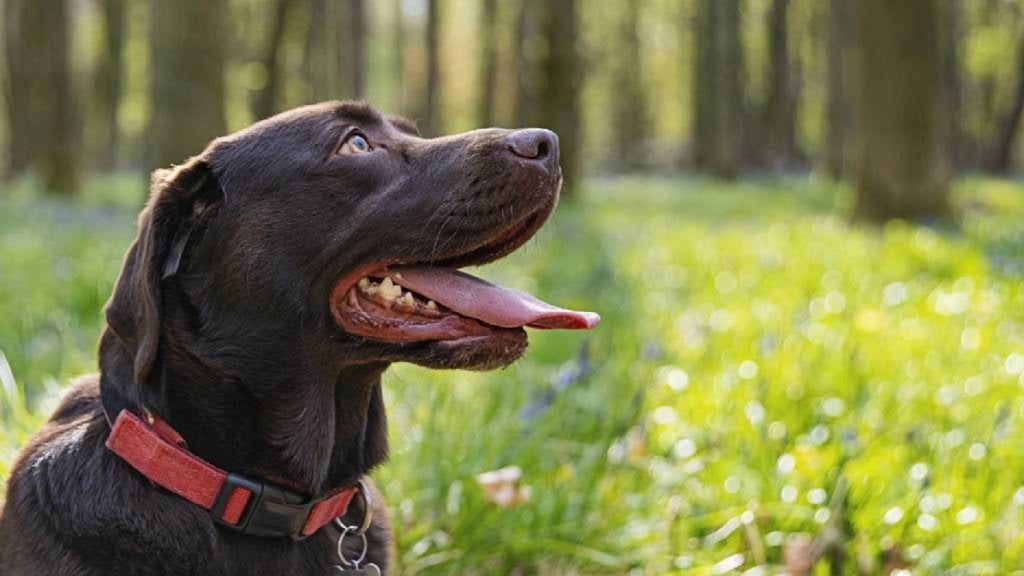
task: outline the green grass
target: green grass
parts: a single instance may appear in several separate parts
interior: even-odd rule
[[[605,322],[593,333],[533,333],[527,359],[497,374],[435,373],[408,366],[394,367],[386,381],[393,448],[392,460],[376,474],[392,510],[403,574],[765,574],[778,572],[786,543],[804,536],[839,545],[848,555],[845,573],[854,574],[858,563],[880,573],[884,557],[898,557],[917,573],[1008,574],[1024,565],[1024,185],[1005,181],[967,180],[957,184],[957,199],[966,214],[962,230],[937,230],[898,223],[879,229],[849,228],[842,218],[849,191],[812,180],[727,184],[691,179],[627,179],[588,181],[577,204],[564,204],[551,224],[521,252],[483,271],[483,276],[532,291],[558,304],[601,311]],[[139,195],[130,181],[93,181],[86,200],[76,204],[39,200],[27,186],[0,195],[0,345],[18,385],[0,375],[0,473],[70,376],[92,369],[101,311],[129,240]],[[521,467],[531,498],[521,506],[506,510],[487,503],[475,475],[513,463]],[[584,377],[570,378],[582,352],[588,356]]]

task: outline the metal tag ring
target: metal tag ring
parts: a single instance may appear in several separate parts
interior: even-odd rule
[[[337,555],[341,563],[346,567],[351,567],[358,570],[360,564],[365,560],[368,550],[368,544],[365,532],[356,532],[354,527],[346,527],[340,534],[337,544]],[[346,535],[350,533],[356,535],[362,540],[362,549],[358,558],[354,560],[348,560],[345,556],[343,546]]]

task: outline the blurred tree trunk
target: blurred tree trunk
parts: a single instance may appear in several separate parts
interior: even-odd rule
[[[309,25],[304,53],[303,66],[309,93],[309,99],[315,102],[337,97],[337,70],[334,64],[338,60],[335,31],[338,27],[338,23],[328,22],[328,0],[309,0]]]
[[[546,84],[544,108],[545,119],[544,126],[556,132],[560,142],[560,161],[563,173],[563,192],[570,197],[578,188],[580,140],[579,135],[579,59],[577,53],[577,20],[575,0],[547,0],[548,16],[546,34],[548,41],[548,49],[544,64]]]
[[[740,162],[744,111],[740,78],[743,64],[739,30],[739,0],[702,0],[697,21],[696,47],[697,59],[695,86],[696,139],[694,149],[694,159],[697,168],[723,178],[732,178],[737,174]]]
[[[714,0],[702,0],[694,22],[694,50],[696,63],[693,69],[692,85],[694,89],[693,98],[694,107],[693,120],[694,129],[693,156],[695,168],[699,170],[707,170],[710,164],[714,137],[714,113],[715,85],[717,78],[715,72],[715,53],[713,49],[713,32]]]
[[[150,169],[176,164],[202,151],[210,140],[226,132],[224,68],[226,29],[226,0],[178,0],[174,2],[151,0],[150,5],[150,62],[151,113],[148,134],[150,156],[147,163]]]
[[[846,4],[848,0],[831,0],[829,8],[827,40],[827,61],[826,144],[826,170],[830,177],[838,180],[844,176],[845,151],[849,105],[848,100],[849,86],[846,85],[846,66],[844,66],[844,53],[848,48],[849,40]]]
[[[948,151],[943,134],[947,109],[942,87],[941,49],[937,5],[933,0],[865,0],[860,3],[859,25],[862,74],[861,154],[855,220],[879,222],[897,218],[910,219],[946,217],[951,215],[948,193],[949,170]]]
[[[97,67],[94,87],[97,101],[96,109],[97,123],[99,130],[99,151],[97,159],[98,167],[103,170],[111,170],[117,165],[119,138],[118,113],[123,83],[123,57],[125,33],[125,0],[102,0],[101,5],[104,32],[103,36],[105,52]]]
[[[624,7],[625,15],[619,22],[619,45],[615,86],[616,93],[615,104],[616,110],[615,115],[616,133],[624,137],[616,138],[616,163],[623,168],[629,170],[641,168],[646,158],[645,147],[649,138],[648,124],[646,115],[647,107],[642,71],[643,65],[641,54],[639,22],[640,0],[627,0]]]
[[[366,17],[365,0],[350,0],[351,50],[349,54],[352,61],[352,93],[354,98],[361,99],[365,98],[366,92],[366,42],[367,34],[366,30],[368,23]]]
[[[261,57],[261,62],[266,74],[266,81],[263,87],[256,92],[253,99],[253,115],[257,120],[266,118],[271,116],[279,110],[278,97],[280,77],[280,69],[279,62],[287,18],[294,0],[276,0],[272,6],[270,32]]]
[[[994,131],[998,125],[998,113],[996,109],[998,86],[998,75],[988,71],[979,76],[968,74],[963,78],[969,84],[968,97],[963,110],[971,110],[973,130],[965,131],[964,138],[961,144],[960,155],[962,164],[973,168],[984,167],[990,158],[986,156],[991,150],[986,148],[995,138]],[[979,0],[971,5],[974,11],[972,25],[981,29],[990,29],[997,28],[1002,17],[1000,6],[1004,3],[999,0]]]
[[[514,46],[515,82],[515,102],[514,123],[517,128],[540,124],[544,120],[539,112],[540,94],[535,54],[536,38],[539,34],[537,23],[537,17],[541,11],[536,0],[519,0]]]
[[[1004,113],[998,123],[998,136],[989,161],[989,168],[996,172],[1005,172],[1009,170],[1016,140],[1024,110],[1024,39],[1022,39],[1018,48],[1018,55],[1017,64],[1018,72],[1015,90],[1012,102],[1008,111]]]
[[[801,158],[796,139],[796,114],[799,94],[798,79],[795,70],[797,62],[791,60],[789,52],[789,29],[788,24],[789,0],[773,0],[767,18],[767,25],[769,32],[769,93],[765,109],[765,139],[766,143],[765,158],[773,168],[787,167],[797,163]]]
[[[941,41],[944,49],[942,56],[943,86],[948,105],[945,133],[947,139],[951,164],[954,170],[963,166],[963,146],[964,132],[962,126],[962,73],[960,59],[962,36],[962,18],[960,0],[945,0],[941,7],[942,33]]]
[[[440,38],[439,34],[440,4],[439,0],[428,0],[426,38],[427,74],[423,105],[423,117],[425,124],[424,128],[427,136],[436,136],[440,129],[439,93],[440,89]]]
[[[859,141],[858,133],[860,102],[860,55],[857,39],[859,35],[857,24],[858,6],[854,0],[831,0],[829,9],[828,24],[827,56],[828,60],[826,107],[826,168],[829,175],[837,180],[849,177],[857,172]]]
[[[405,87],[404,80],[405,52],[405,34],[403,0],[394,0],[393,7],[393,21],[392,38],[393,44],[394,88],[396,111],[402,114],[408,114],[406,104],[407,100],[404,93]]]
[[[309,15],[310,19],[304,57],[304,67],[312,101],[359,98],[363,97],[365,90],[365,5],[359,0],[310,0]]]
[[[494,112],[496,92],[497,70],[497,42],[496,38],[497,26],[497,0],[484,0],[481,14],[480,31],[480,78],[481,90],[478,105],[478,126],[485,127],[494,125]]]
[[[9,175],[16,176],[29,169],[36,169],[47,191],[60,194],[73,194],[78,187],[79,139],[77,114],[72,93],[69,56],[70,26],[67,2],[63,0],[45,2],[38,0],[7,0],[4,6],[5,50],[8,75],[7,102],[10,130]]]

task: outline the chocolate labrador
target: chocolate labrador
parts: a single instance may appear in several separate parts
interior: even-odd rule
[[[404,361],[435,368],[494,369],[520,358],[528,344],[524,328],[592,328],[597,315],[560,309],[524,293],[494,285],[458,270],[507,256],[530,238],[555,209],[561,182],[557,136],[548,130],[480,130],[450,137],[422,139],[408,120],[383,116],[365,103],[332,102],[291,110],[218,140],[181,166],[153,173],[150,197],[105,313],[107,324],[99,342],[99,374],[76,381],[46,426],[23,449],[14,467],[0,524],[0,575],[279,575],[387,572],[390,536],[385,515],[365,476],[387,457],[387,434],[380,378],[391,362]]]

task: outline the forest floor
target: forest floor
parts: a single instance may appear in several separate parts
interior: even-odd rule
[[[688,178],[587,180],[581,198],[564,202],[551,223],[525,249],[480,273],[563,306],[601,312],[604,322],[592,333],[534,332],[526,359],[499,373],[434,372],[398,365],[385,377],[392,441],[392,459],[375,474],[393,513],[401,574],[767,574],[779,569],[785,547],[795,552],[808,538],[845,547],[849,560],[877,572],[885,562],[934,573],[957,566],[957,574],[1008,574],[1024,565],[1024,184],[967,178],[956,185],[956,200],[965,215],[961,229],[936,229],[898,223],[879,228],[850,228],[843,218],[851,198],[847,189],[811,179],[726,183]],[[0,444],[0,474],[4,475],[17,447],[38,426],[71,376],[93,370],[102,309],[130,240],[142,194],[135,179],[94,179],[76,203],[42,198],[27,184],[0,192]],[[495,507],[475,480],[479,472],[518,465],[530,497],[516,508]]]

